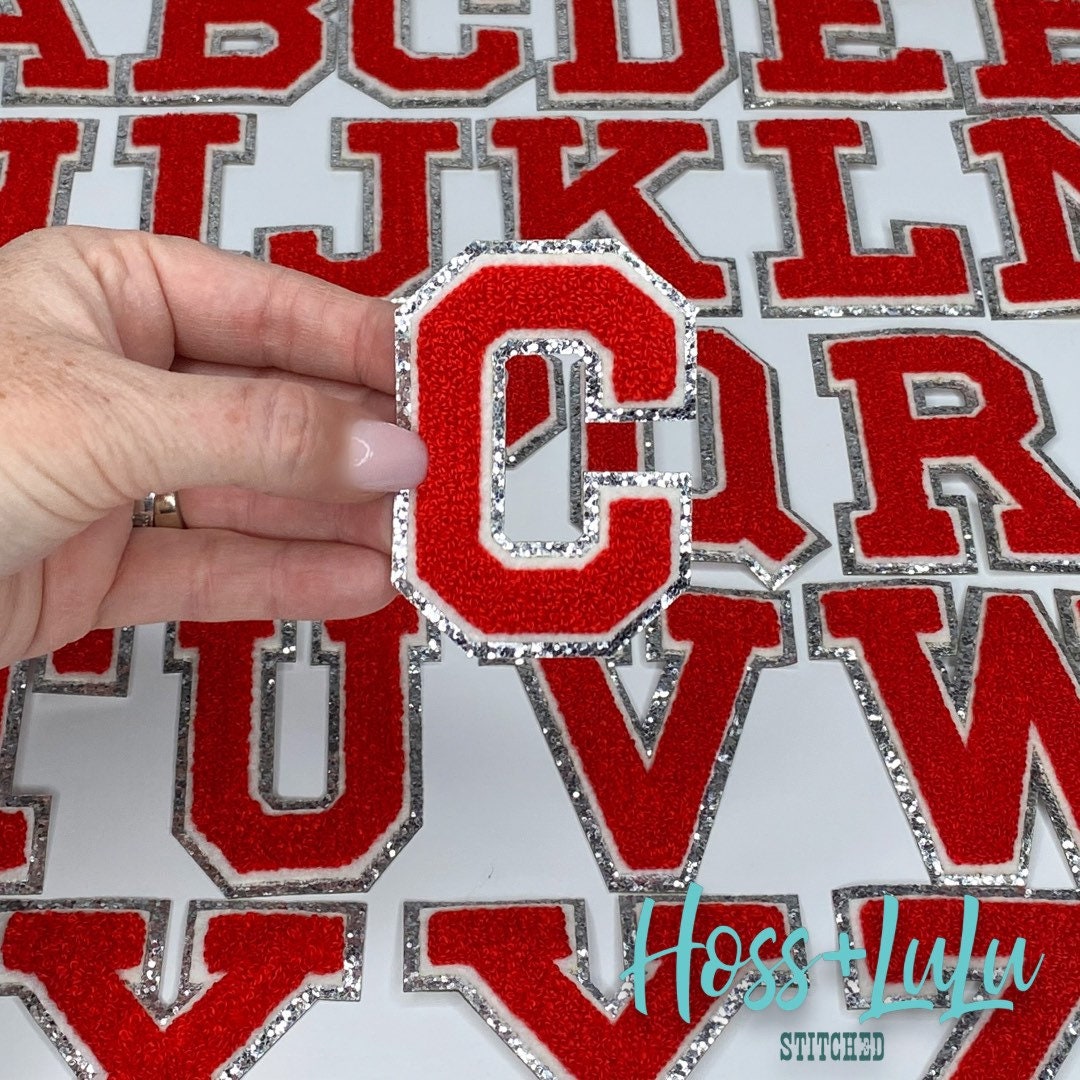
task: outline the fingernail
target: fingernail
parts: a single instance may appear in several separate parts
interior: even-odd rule
[[[416,487],[425,477],[427,470],[427,452],[424,443],[416,434],[392,424],[366,420],[356,422],[350,430],[348,468],[350,481],[357,487],[365,490],[394,492]]]

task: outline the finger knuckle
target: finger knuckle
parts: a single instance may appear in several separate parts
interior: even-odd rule
[[[271,560],[267,577],[267,600],[272,611],[279,613],[289,610],[289,605],[294,599],[294,562],[290,545],[281,545]]]
[[[189,586],[189,596],[188,607],[195,619],[209,619],[220,603],[222,552],[222,543],[216,538],[208,536],[202,542],[203,549],[201,557],[192,561],[192,576]]]
[[[259,388],[253,392],[259,400],[257,415],[257,431],[266,453],[266,464],[276,475],[301,475],[306,473],[317,457],[322,440],[320,399],[316,391],[299,383],[274,380],[266,380],[254,385]]]

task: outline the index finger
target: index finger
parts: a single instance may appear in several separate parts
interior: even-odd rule
[[[178,237],[156,237],[140,233],[111,233],[106,230],[76,230],[79,244],[102,286],[121,335],[146,333],[146,304],[164,308],[166,327],[171,322],[171,351],[192,359],[254,367],[271,367],[300,374],[366,385],[387,393],[394,392],[394,306],[391,302],[362,296],[297,271],[271,265]],[[121,320],[140,319],[141,327],[123,326]],[[144,303],[132,302],[132,289],[139,290]],[[108,263],[120,261],[120,274]]]

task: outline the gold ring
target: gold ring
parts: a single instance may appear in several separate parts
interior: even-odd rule
[[[161,528],[186,528],[180,508],[178,492],[155,494],[153,516],[153,526]]]
[[[132,522],[134,527],[186,528],[179,502],[178,492],[152,493],[135,502],[133,510]]]

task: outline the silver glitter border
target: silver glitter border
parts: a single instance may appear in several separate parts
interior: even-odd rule
[[[76,172],[88,172],[92,170],[95,156],[99,123],[97,119],[79,119],[80,135],[78,157],[62,160],[55,182],[53,202],[53,225],[57,226],[66,224],[69,216],[73,182]]]
[[[983,100],[975,86],[974,71],[978,67],[1005,63],[1005,59],[1001,46],[1001,38],[993,5],[985,0],[973,0],[986,52],[985,59],[966,61],[958,65],[963,94],[963,102],[967,113],[973,116],[1004,116],[1033,111],[1041,113],[1080,113],[1080,98],[1059,99],[1035,98],[1006,98]],[[1055,63],[1074,63],[1064,58],[1064,49],[1070,46],[1080,45],[1080,30],[1071,32],[1047,33],[1047,44]]]
[[[230,42],[254,39],[259,42],[258,49],[242,51],[241,55],[254,58],[262,58],[278,47],[280,40],[273,28],[265,29],[261,26],[244,27],[225,24],[208,23],[205,25],[210,31],[208,50],[210,58],[229,54],[227,47]]]
[[[772,655],[757,649],[746,664],[708,783],[702,794],[698,816],[682,866],[675,871],[642,871],[628,868],[611,837],[586,777],[577,767],[575,753],[562,716],[537,662],[517,666],[517,671],[555,765],[601,875],[609,891],[621,893],[680,893],[696,878],[719,810],[761,670],[795,665],[797,660],[790,595],[694,587],[684,595],[717,596],[771,604],[779,617],[781,637],[779,651]],[[690,648],[669,639],[660,618],[646,627],[646,658],[662,668],[646,714],[640,715],[627,694],[618,673],[619,658],[603,661],[616,703],[645,756],[652,759],[665,722],[679,692],[679,677]]]
[[[4,69],[0,92],[0,106],[106,106],[115,104],[117,76],[115,58],[100,55],[94,47],[81,16],[72,0],[58,0],[86,56],[93,60],[102,60],[108,65],[110,74],[108,87],[99,91],[81,91],[61,88],[28,90],[23,83],[22,61],[38,54],[32,45],[25,46],[0,44],[0,62]],[[18,14],[16,0],[0,0],[0,15]]]
[[[1068,589],[1054,589],[1054,601],[1062,631],[1062,641],[1075,666],[1080,665],[1080,607],[1076,606],[1080,598],[1080,591]]]
[[[769,0],[757,0],[763,47],[762,53],[741,52],[739,57],[744,107],[748,109],[799,108],[882,110],[963,109],[963,98],[958,68],[951,52],[935,49],[942,57],[948,88],[944,93],[920,96],[843,96],[779,93],[763,94],[757,82],[755,60],[779,58],[777,26]],[[840,44],[866,44],[879,46],[878,59],[889,60],[902,48],[896,41],[895,26],[890,0],[876,0],[883,17],[876,31],[866,27],[854,28],[841,23],[823,26],[825,52],[833,60],[849,59],[839,49]]]
[[[569,472],[570,498],[569,517],[571,525],[581,530],[584,525],[584,506],[586,498],[585,476],[586,410],[584,400],[586,396],[584,364],[578,363],[573,366],[570,383],[569,423],[570,427],[570,457]],[[638,472],[655,472],[655,449],[654,426],[653,421],[640,421],[636,425],[639,448]],[[702,408],[699,400],[696,408]]]
[[[216,146],[209,147],[209,159],[204,175],[203,203],[205,218],[201,226],[201,241],[213,246],[220,246],[224,169],[226,165],[255,165],[257,118],[255,114],[237,114],[241,122],[241,146],[227,149]],[[140,231],[152,232],[154,202],[159,173],[160,151],[152,149],[142,150],[134,148],[130,142],[130,126],[139,116],[125,115],[119,118],[114,159],[115,166],[140,166],[143,171],[140,202]],[[194,111],[188,115],[207,115]]]
[[[126,698],[129,692],[130,676],[135,629],[132,625],[114,630],[113,661],[109,670],[100,676],[87,673],[64,675],[58,674],[52,664],[52,654],[42,657],[32,688],[34,693],[58,694],[88,697]]]
[[[53,178],[50,199],[51,210],[50,223],[53,227],[66,225],[68,219],[74,179],[77,173],[91,171],[94,162],[99,124],[98,119],[70,118],[79,128],[78,148],[73,155],[61,155]],[[7,123],[40,124],[49,124],[58,122],[56,118],[36,116],[20,116],[14,117],[2,116]],[[10,60],[5,62],[5,54],[0,46],[0,63],[7,73],[14,69]],[[7,104],[0,96],[0,105]],[[0,0],[1,8],[5,0]]]
[[[641,477],[645,470],[623,474],[582,472],[577,478],[581,483],[579,501],[572,509],[571,517],[581,528],[583,536],[575,541],[515,541],[510,539],[505,529],[506,477],[509,460],[505,439],[508,378],[507,365],[514,356],[542,355],[552,368],[566,355],[574,356],[573,367],[584,384],[584,414],[596,423],[601,415],[614,418],[641,410],[602,409],[594,404],[603,398],[601,356],[587,342],[570,339],[545,340],[510,338],[502,342],[492,353],[494,372],[494,419],[495,429],[492,451],[494,461],[491,486],[491,521],[493,542],[510,553],[521,558],[583,557],[600,538],[598,507],[597,476]],[[579,396],[574,405],[580,410],[583,402]]]
[[[1001,239],[1003,254],[984,258],[981,263],[983,288],[991,317],[996,320],[1014,320],[1071,317],[1080,315],[1080,297],[1054,305],[1013,304],[1002,297],[998,276],[999,268],[1026,263],[1014,225],[1015,216],[1012,209],[1011,188],[1007,173],[998,155],[981,158],[975,156],[968,140],[968,133],[971,128],[992,119],[1008,119],[992,116],[954,121],[951,126],[962,170],[967,174],[984,173],[989,180],[994,213]],[[1075,245],[1080,237],[1076,221],[1063,209],[1061,227],[1069,233]],[[1051,115],[1038,116],[1068,137],[1073,144],[1080,142],[1074,133]],[[1080,113],[1080,98],[1075,109]],[[1080,44],[1080,31],[1076,38]]]
[[[636,187],[646,203],[691,259],[697,262],[719,267],[724,274],[728,291],[726,300],[714,304],[695,300],[700,316],[737,317],[743,315],[737,264],[735,258],[714,258],[701,255],[658,201],[659,194],[690,170],[723,171],[724,165],[718,120],[696,117],[692,122],[701,124],[708,134],[709,150],[701,154],[682,152],[666,166],[644,178]],[[519,204],[520,187],[514,179],[520,176],[520,166],[514,149],[491,148],[489,130],[495,120],[477,120],[476,126],[477,168],[498,170],[504,235],[507,239],[521,242]],[[581,142],[579,150],[563,149],[563,186],[568,186],[603,159],[596,126],[607,118],[596,119],[572,117],[578,123]],[[625,242],[606,213],[599,213],[575,235],[582,240],[612,238]],[[540,121],[548,118],[542,115],[525,119]]]
[[[580,362],[573,365],[570,381],[569,406],[569,428],[570,444],[569,467],[569,487],[570,501],[568,513],[570,524],[580,531],[584,526],[585,483],[584,454],[586,411],[582,400],[586,395],[584,366]],[[639,465],[642,472],[655,472],[655,456],[654,425],[652,421],[635,421],[640,451]],[[632,663],[632,639],[628,639],[609,656],[616,664],[625,665]],[[481,659],[481,665],[489,662]]]
[[[496,29],[517,34],[520,43],[521,63],[516,70],[502,77],[481,91],[466,92],[454,91],[397,92],[382,85],[378,80],[362,71],[354,64],[352,54],[352,23],[359,0],[340,0],[345,6],[337,45],[337,70],[340,78],[383,105],[393,108],[477,108],[487,106],[534,77],[537,70],[531,29],[510,26],[486,27],[464,22],[460,27],[461,56],[471,54],[476,48],[476,32],[481,29]],[[407,52],[412,50],[412,0],[394,0],[397,44]],[[527,13],[522,11],[504,11],[497,5],[468,12],[463,6],[459,14],[501,15]],[[446,55],[443,59],[453,59],[453,55]]]
[[[320,0],[307,9],[321,20],[323,27],[323,51],[320,66],[283,91],[270,91],[255,87],[240,89],[211,88],[203,89],[137,93],[132,86],[132,68],[135,63],[142,60],[160,58],[163,29],[168,0],[152,0],[149,35],[146,50],[141,53],[125,53],[115,59],[115,100],[107,103],[128,106],[240,104],[290,105],[336,70],[338,0]],[[219,34],[227,27],[250,36],[259,36],[258,19],[233,24],[213,23]]]
[[[531,15],[531,0],[459,0],[458,9],[460,15]]]
[[[560,94],[554,90],[552,71],[554,64],[574,60],[574,36],[572,30],[572,7],[575,0],[554,0],[557,52],[555,57],[538,65],[536,95],[538,110],[581,109],[599,109],[616,111],[655,110],[698,110],[739,77],[738,56],[735,48],[728,0],[715,0],[725,66],[692,95],[668,95],[642,93],[620,96],[612,95]],[[628,0],[613,0],[615,6],[616,34],[621,61],[645,65],[676,59],[680,52],[680,20],[676,19],[674,9],[679,7],[681,0],[657,0],[662,52],[661,57],[636,58],[625,55],[630,36]]]
[[[1034,592],[976,587],[968,587],[959,620],[951,584],[901,578],[895,581],[823,583],[803,586],[809,656],[813,660],[831,659],[843,662],[878,752],[898,798],[927,873],[936,885],[1023,888],[1027,881],[1037,804],[1041,802],[1069,870],[1080,889],[1080,828],[1070,827],[1063,800],[1058,798],[1048,772],[1035,751],[1025,774],[1027,789],[1021,804],[1022,813],[1014,869],[988,873],[964,873],[946,860],[921,798],[900,739],[894,735],[872,674],[855,648],[826,644],[821,608],[821,594],[856,590],[910,588],[933,589],[939,594],[949,640],[944,646],[927,646],[944,695],[961,731],[966,731],[985,597],[996,595],[1019,595],[1028,599],[1057,649],[1064,665],[1078,678],[1077,653],[1069,648],[1064,634],[1059,633],[1039,597]],[[1073,619],[1062,617],[1063,625],[1069,626]],[[948,660],[956,665],[950,673]]]
[[[227,867],[223,856],[188,821],[190,780],[192,695],[197,657],[185,658],[177,644],[177,623],[166,626],[163,672],[181,674],[172,827],[173,835],[225,896],[240,898],[368,891],[422,826],[423,815],[422,706],[422,666],[441,659],[441,645],[435,628],[422,622],[418,634],[401,636],[400,647],[405,650],[401,672],[406,708],[402,721],[407,774],[407,792],[398,822],[375,848],[368,850],[358,870],[337,868],[324,875],[276,878],[266,873],[244,874]],[[281,622],[272,638],[258,649],[259,686],[253,688],[258,711],[257,732],[252,730],[252,759],[248,768],[257,767],[258,793],[253,793],[272,813],[311,812],[329,807],[340,794],[342,725],[341,697],[344,680],[344,645],[324,643],[322,623],[312,624],[311,663],[329,667],[327,792],[319,799],[284,798],[276,793],[274,776],[277,720],[277,665],[296,662],[296,622]],[[363,783],[362,775],[351,782]]]
[[[523,463],[564,431],[568,425],[567,398],[562,365],[555,358],[546,364],[548,375],[550,399],[553,406],[546,421],[536,427],[518,442],[506,448],[506,469],[511,469]],[[509,393],[506,400],[509,407]]]
[[[906,379],[912,403],[917,414],[921,417],[931,417],[966,416],[981,410],[985,405],[980,392],[981,387],[973,387],[961,380],[936,377],[928,380]],[[954,392],[961,400],[959,404],[932,404],[931,395],[934,390]]]
[[[203,937],[198,931],[202,917],[235,912],[274,912],[313,915],[336,915],[344,918],[343,967],[336,984],[309,982],[256,1032],[241,1051],[215,1073],[216,1080],[236,1080],[247,1073],[297,1021],[319,1001],[355,1002],[360,1000],[367,905],[356,903],[261,903],[195,900],[188,905],[180,984],[175,1004],[165,1005],[160,1000],[160,981],[166,950],[167,930],[172,904],[168,899],[92,899],[84,900],[53,900],[30,902],[0,902],[0,918],[20,911],[103,911],[142,914],[147,922],[147,938],[138,983],[127,983],[134,996],[158,1026],[171,1023],[208,984],[193,986],[190,975],[197,942],[201,948]],[[14,981],[4,982],[0,973],[0,996],[18,997],[74,1075],[81,1080],[104,1076],[74,1032],[54,1018],[37,987]]]
[[[520,662],[529,657],[611,654],[621,649],[634,634],[689,587],[690,559],[690,476],[677,473],[589,473],[588,477],[582,538],[568,543],[504,541],[501,545],[517,557],[536,559],[576,555],[600,535],[600,490],[605,487],[656,488],[677,492],[681,504],[677,576],[662,596],[605,641],[486,640],[428,599],[426,585],[411,580],[411,492],[398,493],[395,503],[391,581],[430,622],[471,656],[490,661]],[[411,429],[416,405],[412,391],[412,330],[414,320],[478,260],[556,255],[614,257],[625,264],[683,315],[683,372],[681,405],[651,409],[606,408],[603,399],[603,381],[599,363],[590,363],[585,376],[587,384],[586,419],[692,419],[696,386],[696,309],[620,242],[610,239],[472,243],[404,301],[399,301],[396,318],[396,352],[398,423]],[[498,371],[505,381],[505,364],[493,364],[495,370],[491,518],[496,544],[502,531],[500,494],[505,488],[505,448],[498,443],[505,438],[505,385],[499,394]],[[578,340],[502,340],[503,351],[561,354],[569,352],[584,360],[594,353],[586,343]]]
[[[381,186],[377,179],[378,161],[374,155],[352,155],[345,149],[344,130],[348,125],[380,123],[387,119],[404,122],[394,117],[353,119],[334,117],[331,121],[330,168],[359,171],[361,180],[360,225],[361,248],[357,252],[341,253],[335,252],[335,230],[333,226],[315,225],[298,225],[257,227],[254,232],[254,257],[261,261],[269,261],[270,238],[277,235],[305,232],[316,234],[319,254],[333,262],[346,262],[365,259],[381,249]],[[430,153],[426,155],[427,185],[427,206],[429,218],[429,269],[400,286],[404,291],[420,282],[443,262],[442,242],[443,222],[441,172],[446,169],[473,169],[471,122],[467,119],[448,117],[458,128],[460,150],[455,154]]]
[[[962,554],[954,559],[927,559],[919,561],[868,561],[857,552],[851,514],[872,509],[871,484],[860,428],[860,415],[849,388],[831,386],[826,353],[833,341],[921,336],[978,338],[1023,372],[1026,378],[1042,424],[1023,445],[1042,463],[1050,477],[1080,502],[1080,491],[1042,449],[1057,433],[1040,375],[979,330],[897,328],[862,333],[810,335],[809,341],[818,397],[833,397],[839,401],[854,499],[834,506],[841,564],[845,574],[892,575],[944,575],[977,573],[979,565],[967,495],[945,495],[941,482],[949,476],[962,476],[973,486],[990,569],[1036,573],[1080,572],[1080,553],[1075,557],[1020,555],[1004,551],[1004,538],[996,519],[996,509],[1003,505],[977,470],[969,466],[923,465],[930,483],[931,507],[953,512]],[[952,388],[952,381],[947,372],[943,380],[920,379],[922,386]]]
[[[966,894],[983,901],[1004,900],[1060,901],[1076,904],[1080,899],[1080,895],[1069,890],[1038,891],[973,887],[944,890],[939,887],[923,885],[873,886],[848,887],[833,891],[833,909],[838,934],[846,932],[852,939],[852,905],[864,900],[876,900],[889,893],[902,903],[904,899],[931,898],[959,900]],[[922,1080],[943,1080],[952,1075],[951,1067],[985,1017],[975,1012],[957,1021],[926,1072],[922,1076]],[[1042,1068],[1033,1080],[1053,1080],[1060,1070],[1080,1033],[1080,1008],[1077,1008],[1048,1050]],[[853,976],[844,979],[846,1009],[853,1011],[865,1011],[871,1005],[858,974],[858,968],[853,966]],[[923,995],[939,1009],[947,1009],[949,1003],[946,995],[931,997]],[[913,1000],[911,995],[885,994],[886,1003]],[[981,981],[983,976],[982,964],[968,971],[968,978]],[[986,996],[977,990],[972,1000],[982,1000]],[[944,969],[949,977],[956,971],[955,967]],[[1004,969],[1001,965],[995,971],[999,978]]]
[[[836,303],[784,301],[775,296],[770,265],[776,260],[801,256],[787,155],[781,150],[757,148],[754,135],[757,125],[765,120],[740,121],[739,128],[744,160],[749,164],[768,168],[773,174],[780,220],[782,249],[754,253],[760,307],[763,318],[944,316],[953,317],[983,316],[984,312],[982,288],[968,228],[962,225],[893,219],[889,221],[894,245],[886,249],[867,248],[862,242],[851,177],[852,166],[875,166],[877,162],[871,130],[867,121],[857,121],[862,135],[863,151],[844,149],[836,150],[836,160],[848,222],[849,237],[854,255],[911,255],[909,230],[920,227],[952,230],[958,237],[971,288],[969,296],[916,302],[910,299],[838,298]]]
[[[825,536],[792,508],[789,491],[782,428],[779,375],[775,369],[728,330],[702,327],[703,332],[718,334],[728,339],[757,362],[765,371],[772,441],[773,470],[777,481],[781,507],[807,532],[807,541],[782,564],[760,558],[745,542],[734,548],[722,548],[699,541],[693,543],[693,562],[704,564],[742,564],[769,590],[778,590],[805,565],[831,546]],[[719,406],[719,382],[714,374],[699,366],[697,402],[702,483],[694,492],[695,497],[707,498],[719,491],[719,461],[722,456],[717,436],[723,434],[718,420]]]
[[[44,885],[52,796],[46,794],[14,795],[14,779],[20,733],[31,685],[40,673],[41,660],[30,660],[13,665],[10,669],[9,684],[6,700],[0,699],[0,808],[29,810],[28,863],[19,879],[7,874],[0,874],[0,897],[36,894],[41,892]]]
[[[403,905],[404,941],[403,958],[403,988],[406,993],[456,991],[529,1071],[542,1080],[558,1080],[560,1064],[549,1054],[552,1064],[547,1063],[525,1027],[515,1028],[516,1019],[502,1009],[494,994],[478,983],[456,974],[423,973],[425,924],[430,912],[444,909],[560,906],[573,928],[576,961],[567,974],[576,981],[584,995],[600,1007],[611,1020],[633,1007],[634,983],[632,978],[622,983],[614,997],[607,997],[591,980],[586,906],[583,900],[563,899],[476,903],[410,901]],[[678,1055],[666,1065],[665,1080],[681,1080],[689,1074],[742,1007],[746,993],[756,978],[746,975],[725,998],[718,999],[697,1026],[687,1025],[687,1036]],[[790,933],[802,928],[799,900],[796,895],[756,896],[701,896],[701,904],[768,904],[782,911]],[[619,920],[622,938],[622,958],[625,966],[632,964],[639,909],[645,897],[619,896]],[[682,898],[668,894],[652,897],[657,904],[670,905],[682,902]],[[801,943],[792,950],[796,962],[805,968],[805,951]]]

